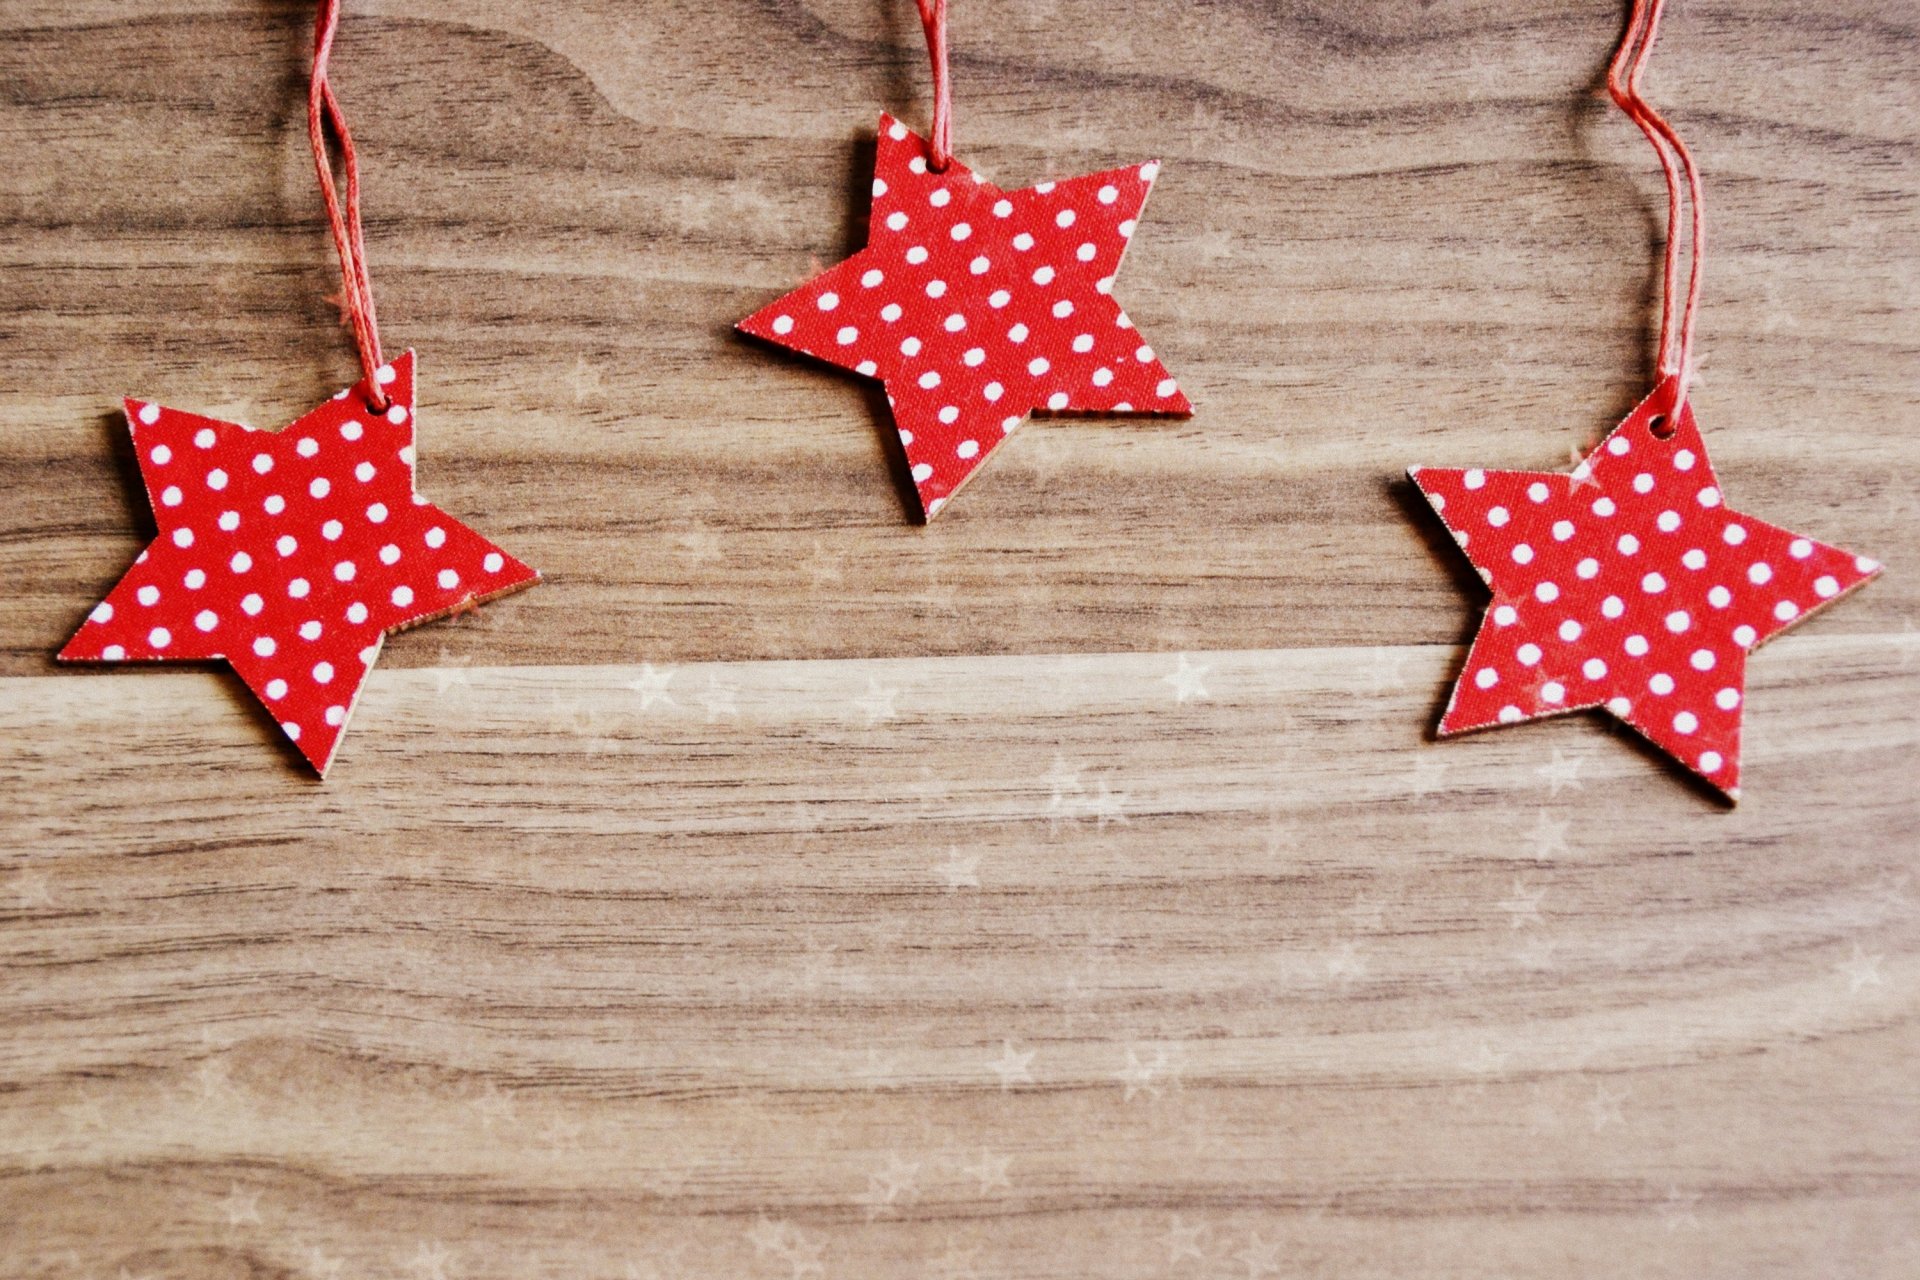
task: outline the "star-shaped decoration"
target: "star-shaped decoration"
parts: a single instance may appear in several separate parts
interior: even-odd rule
[[[125,402],[134,446],[159,533],[61,651],[60,660],[101,662],[223,660],[243,679],[314,768],[324,775],[386,635],[533,584],[538,573],[424,499],[415,489],[414,358],[411,351],[376,372],[388,405],[378,411],[366,379],[275,433],[135,400]]]
[[[1878,563],[1752,518],[1726,506],[1688,404],[1669,414],[1677,388],[1670,377],[1573,469],[1573,474],[1416,467],[1409,472],[1494,595],[1438,730],[1445,735],[1582,709],[1605,708],[1733,800],[1739,796],[1739,750],[1747,655],[1758,645],[1879,573]]]
[[[884,383],[924,515],[930,520],[1031,411],[1189,415],[1192,406],[1111,294],[1113,283],[1159,165],[1151,162],[1008,192],[984,181],[956,160],[943,173],[931,169],[929,144],[888,115],[880,118],[868,246],[739,323],[741,330]]]

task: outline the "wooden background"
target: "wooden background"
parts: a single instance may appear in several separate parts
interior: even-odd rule
[[[1694,0],[1674,6],[1650,88],[1704,158],[1714,233],[1696,404],[1735,503],[1890,563],[1882,580],[1768,648],[1752,668],[1745,803],[1730,813],[1590,715],[1437,745],[1428,737],[1481,597],[1398,476],[1406,462],[1562,466],[1647,389],[1663,199],[1645,143],[1596,93],[1625,5],[1597,0],[964,0],[955,12],[957,140],[966,159],[1009,186],[1157,155],[1167,168],[1118,290],[1200,408],[1192,422],[1050,421],[1025,430],[930,530],[910,524],[875,395],[856,381],[735,339],[730,323],[860,243],[876,113],[927,122],[924,53],[909,0],[373,0],[348,6],[335,79],[365,156],[370,251],[388,346],[421,348],[423,488],[547,573],[540,588],[392,641],[326,785],[308,777],[237,682],[218,673],[57,671],[49,659],[150,529],[116,409],[124,392],[270,424],[357,377],[302,133],[310,5],[233,0],[0,0],[0,1276],[466,1280],[899,1277],[1911,1277],[1920,1273],[1920,707],[1919,463],[1920,5],[1911,0]]]

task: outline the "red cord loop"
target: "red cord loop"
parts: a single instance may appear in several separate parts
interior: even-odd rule
[[[932,67],[934,107],[931,137],[931,167],[937,172],[944,172],[953,160],[952,142],[951,99],[947,29],[947,0],[916,0],[928,44]]]
[[[1690,151],[1666,119],[1641,96],[1640,83],[1656,40],[1666,0],[1634,0],[1627,30],[1608,68],[1608,90],[1614,102],[1633,120],[1653,146],[1660,162],[1668,191],[1668,233],[1664,263],[1659,366],[1661,377],[1677,377],[1675,397],[1669,412],[1678,415],[1695,369],[1692,354],[1706,248],[1706,234],[1701,183]],[[1678,227],[1681,212],[1683,175],[1689,213],[1690,241],[1687,295],[1677,328],[1675,322],[1680,250]]]
[[[329,83],[327,73],[332,44],[339,21],[340,0],[322,0],[316,26],[308,106],[309,137],[330,226],[342,269],[344,302],[376,411],[387,408],[387,400],[376,373],[383,365],[373,295],[367,269],[361,217],[357,157],[346,121]],[[325,132],[329,123],[338,137],[346,185],[344,211],[337,192]]]

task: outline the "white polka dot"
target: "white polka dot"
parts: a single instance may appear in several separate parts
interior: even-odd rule
[[[958,332],[966,328],[966,320],[963,314],[956,312],[949,315],[943,323],[947,332]]]
[[[397,545],[389,543],[381,547],[378,554],[382,563],[388,565],[396,563],[401,557],[401,552]]]
[[[1465,472],[1463,478],[1464,486],[1469,490],[1477,490],[1485,485],[1486,477],[1484,470],[1475,468]]]
[[[916,483],[923,483],[930,479],[933,473],[933,469],[929,464],[921,463],[915,465],[912,469],[912,476]]]
[[[1138,223],[1133,219],[1125,219],[1115,228],[1122,239],[1129,239],[1134,233]]]
[[[323,631],[322,625],[316,620],[308,620],[300,626],[299,633],[302,638],[309,641],[317,640],[321,635]]]
[[[990,268],[991,264],[989,259],[984,256],[976,256],[969,264],[970,273],[974,275],[984,275]]]
[[[1510,519],[1510,514],[1504,506],[1497,505],[1490,508],[1487,514],[1488,523],[1495,528],[1506,526]]]
[[[416,452],[413,445],[407,444],[397,451],[397,456],[408,468],[412,468],[416,460]]]
[[[386,506],[381,503],[374,503],[367,508],[366,517],[369,522],[376,524],[384,522],[389,514]]]
[[[1682,734],[1691,734],[1697,730],[1699,726],[1698,718],[1691,712],[1681,711],[1674,716],[1673,725],[1676,731]]]
[[[1135,352],[1135,358],[1142,364],[1151,363],[1155,358],[1155,353],[1151,347],[1146,345],[1140,345]]]
[[[1535,554],[1531,546],[1525,543],[1518,543],[1511,549],[1511,556],[1516,563],[1523,565],[1531,563],[1534,558]]]
[[[861,278],[861,284],[867,288],[876,287],[884,281],[884,275],[877,267],[866,271]]]
[[[977,441],[969,439],[960,442],[956,450],[957,455],[963,459],[971,459],[979,453],[979,446]]]
[[[326,477],[315,477],[309,485],[310,496],[316,499],[321,499],[326,497],[330,491],[330,483]]]
[[[263,504],[266,513],[275,515],[279,514],[284,510],[286,505],[285,500],[280,494],[268,495]]]
[[[447,537],[446,531],[441,527],[436,525],[428,529],[424,536],[425,544],[430,548],[437,549],[445,544]]]
[[[940,385],[940,376],[936,371],[928,370],[921,374],[918,380],[918,385],[923,389],[932,389]]]
[[[1814,582],[1814,591],[1823,598],[1831,598],[1839,593],[1839,585],[1836,579],[1829,575],[1823,575]]]
[[[771,327],[774,333],[778,335],[784,335],[790,333],[794,327],[794,319],[789,315],[781,314],[773,320]]]
[[[1731,592],[1722,585],[1716,585],[1709,590],[1707,597],[1710,604],[1715,608],[1725,608],[1730,605],[1732,598]]]
[[[280,723],[283,731],[290,740],[297,741],[301,735],[301,729],[299,724],[289,721]]]
[[[1610,619],[1617,619],[1625,612],[1625,606],[1621,599],[1617,596],[1610,595],[1603,600],[1601,608],[1603,615]]]
[[[400,607],[408,607],[413,601],[415,595],[409,586],[402,584],[393,588],[390,598],[394,605]]]
[[[1118,194],[1117,188],[1109,184],[1101,187],[1097,194],[1097,199],[1104,204],[1112,204],[1116,201]]]
[[[944,187],[938,187],[929,196],[929,204],[936,208],[946,206],[951,200],[951,191]]]
[[[1637,493],[1646,494],[1654,488],[1654,480],[1651,474],[1642,472],[1636,475],[1631,485]]]
[[[1177,391],[1177,385],[1174,379],[1168,378],[1160,381],[1156,387],[1156,393],[1159,398],[1171,398]]]
[[[488,573],[498,573],[504,566],[504,557],[499,552],[490,552],[484,557],[483,566]]]
[[[303,437],[296,443],[296,452],[303,457],[310,458],[316,455],[320,449],[316,440],[310,437]]]
[[[877,365],[872,360],[863,360],[855,366],[856,373],[871,377],[877,373]]]
[[[917,356],[921,350],[923,345],[919,338],[911,336],[902,341],[900,348],[902,354],[910,357]]]
[[[1690,655],[1690,664],[1697,670],[1704,672],[1712,669],[1716,663],[1716,656],[1711,650],[1702,648],[1695,651]]]
[[[1664,620],[1666,626],[1669,631],[1676,634],[1684,632],[1691,626],[1691,617],[1685,610],[1676,610],[1667,614]]]
[[[1531,643],[1523,643],[1516,651],[1516,658],[1523,665],[1531,667],[1538,664],[1542,656],[1542,651],[1538,646]]]
[[[1663,532],[1671,533],[1678,529],[1681,523],[1678,513],[1671,510],[1661,512],[1656,522],[1659,529]]]
[[[1475,673],[1475,684],[1482,689],[1488,689],[1497,684],[1499,679],[1497,671],[1490,667],[1483,667]]]
[[[1587,679],[1596,681],[1603,678],[1607,672],[1606,664],[1601,659],[1594,657],[1586,660],[1582,665],[1582,673]]]
[[[458,586],[460,581],[459,574],[453,568],[442,568],[437,575],[437,583],[442,589],[450,590]]]
[[[1719,690],[1715,695],[1715,703],[1722,710],[1730,711],[1737,707],[1741,700],[1741,694],[1736,688],[1727,687]]]
[[[223,469],[215,468],[207,472],[206,481],[208,487],[216,491],[223,490],[228,484],[229,476]]]
[[[1056,392],[1049,396],[1046,407],[1050,410],[1057,411],[1067,408],[1070,402],[1070,397],[1064,392]]]
[[[1606,705],[1609,711],[1618,717],[1625,718],[1631,712],[1631,703],[1627,698],[1617,696],[1608,700]]]
[[[288,594],[292,599],[303,599],[310,593],[311,587],[307,579],[303,577],[295,577],[288,582]]]
[[[1055,277],[1055,270],[1050,266],[1042,266],[1032,273],[1032,280],[1034,284],[1042,286],[1050,284]]]
[[[334,674],[334,667],[328,662],[322,661],[315,664],[312,670],[312,677],[317,683],[325,684],[330,682]]]
[[[355,472],[356,479],[363,483],[371,481],[376,473],[376,468],[369,462],[363,461],[357,465]]]
[[[1641,583],[1643,591],[1649,594],[1656,594],[1665,590],[1667,584],[1663,576],[1657,572],[1650,572],[1643,576]]]
[[[356,565],[351,561],[342,560],[333,567],[333,576],[339,581],[344,582],[351,581],[356,575]]]
[[[1002,397],[1004,390],[1003,385],[996,380],[987,384],[983,389],[983,395],[990,402],[996,401]]]
[[[207,575],[202,569],[196,567],[187,571],[183,580],[187,588],[197,590],[205,584]]]
[[[324,717],[328,725],[337,727],[344,722],[346,715],[346,709],[339,705],[333,705],[326,708]]]
[[[1556,541],[1566,541],[1572,538],[1575,532],[1575,526],[1568,520],[1558,520],[1552,527],[1552,535]]]
[[[1610,453],[1616,456],[1621,456],[1627,453],[1629,449],[1629,443],[1624,436],[1616,435],[1608,441],[1607,448]]]
[[[1877,562],[1866,556],[1857,556],[1855,562],[1855,567],[1860,573],[1867,574],[1876,573],[1880,567]]]
[[[1755,562],[1749,568],[1748,573],[1749,581],[1755,585],[1763,585],[1772,579],[1773,573],[1769,564],[1762,562]]]
[[[1649,652],[1650,646],[1645,637],[1637,633],[1628,636],[1623,643],[1623,648],[1631,657],[1643,657]]]
[[[1011,299],[1011,294],[1005,290],[997,290],[988,297],[989,305],[997,309],[1006,307]]]
[[[1739,545],[1746,540],[1747,532],[1743,526],[1736,523],[1729,523],[1723,531],[1723,540],[1730,545]]]
[[[941,408],[938,414],[938,418],[942,423],[951,424],[959,418],[960,412],[957,406],[948,405]]]
[[[1584,630],[1578,620],[1566,619],[1560,625],[1558,631],[1559,638],[1564,642],[1571,643],[1579,639]]]
[[[146,403],[138,410],[137,417],[142,424],[153,425],[160,418],[160,409],[158,405],[153,403]],[[166,459],[162,457],[155,460],[164,463]]]
[[[275,542],[276,551],[283,557],[288,557],[295,553],[298,548],[297,540],[290,535],[281,535]]]
[[[1010,216],[1013,211],[1013,205],[1009,200],[1001,199],[994,204],[992,211],[996,217],[1003,218]]]
[[[1091,242],[1083,242],[1075,251],[1076,259],[1081,262],[1091,262],[1097,255],[1097,247]]]
[[[200,449],[210,449],[216,441],[216,433],[210,428],[202,428],[194,435],[194,442]]]
[[[1016,323],[1008,331],[1008,339],[1017,344],[1025,341],[1029,335],[1030,331],[1024,323]]]
[[[342,438],[350,442],[359,440],[365,432],[362,424],[354,420],[348,420],[339,427]]]
[[[1683,472],[1691,470],[1695,464],[1696,458],[1692,451],[1684,448],[1677,451],[1673,457],[1672,462],[1675,469]]]
[[[1786,621],[1793,619],[1800,612],[1797,604],[1789,600],[1780,600],[1774,607],[1774,615],[1777,620]]]
[[[935,279],[929,281],[925,287],[925,293],[930,298],[938,299],[943,296],[948,289],[945,280]]]
[[[917,175],[924,174],[927,170],[927,163],[925,157],[915,156],[909,162],[908,167],[911,172]]]
[[[1018,416],[1010,416],[1003,419],[1001,426],[1004,433],[1010,433],[1020,426],[1022,419]]]
[[[184,549],[191,546],[194,541],[194,535],[191,529],[183,527],[173,531],[172,540],[176,546]]]
[[[222,531],[231,532],[237,528],[241,520],[237,511],[224,511],[218,518],[217,524]]]
[[[1562,703],[1566,697],[1564,685],[1556,681],[1547,681],[1540,689],[1540,698],[1545,702],[1556,705]]]
[[[1812,554],[1813,545],[1810,540],[1803,538],[1798,538],[1789,543],[1789,555],[1796,559],[1806,559]]]
[[[1722,497],[1716,487],[1709,486],[1700,490],[1697,495],[1697,500],[1702,507],[1711,508],[1718,506]]]
[[[1536,503],[1544,503],[1550,495],[1550,490],[1544,482],[1536,481],[1529,485],[1527,492],[1529,499]]]
[[[288,690],[288,686],[283,679],[276,678],[267,682],[265,689],[266,694],[270,700],[278,700],[284,697]]]
[[[1698,766],[1701,773],[1710,774],[1718,772],[1721,768],[1724,762],[1722,755],[1718,751],[1708,750],[1701,753],[1698,759]]]
[[[278,647],[272,637],[262,636],[255,639],[252,647],[256,655],[262,657],[269,657],[273,655]]]
[[[1050,368],[1050,363],[1045,357],[1036,357],[1027,364],[1028,372],[1033,376],[1037,377],[1047,372]]]
[[[1576,575],[1583,580],[1590,580],[1598,575],[1600,568],[1599,562],[1590,556],[1578,562],[1576,566]]]
[[[178,486],[169,486],[161,492],[161,502],[167,506],[178,506],[183,500],[183,494]]]
[[[1095,371],[1090,378],[1094,386],[1103,387],[1110,385],[1115,377],[1112,369],[1103,366]]]
[[[250,593],[243,597],[240,603],[243,611],[250,616],[256,616],[261,613],[264,607],[264,601],[258,593]]]
[[[1603,517],[1611,517],[1617,510],[1616,504],[1609,498],[1603,496],[1595,500],[1591,507],[1592,512],[1596,515]]]
[[[229,562],[230,569],[236,573],[244,573],[252,567],[252,558],[248,553],[242,551],[234,553]]]
[[[160,598],[160,591],[155,587],[149,584],[140,587],[136,593],[136,598],[142,606],[153,606]]]
[[[1512,723],[1517,722],[1523,718],[1523,714],[1517,706],[1509,705],[1501,708],[1498,714],[1498,718],[1501,723]]]
[[[1616,543],[1617,550],[1624,555],[1636,554],[1641,544],[1635,535],[1628,533],[1620,536]]]
[[[1697,571],[1704,568],[1707,562],[1706,554],[1698,548],[1687,550],[1682,557],[1682,563],[1688,569]]]
[[[820,311],[830,311],[836,308],[839,302],[838,294],[829,290],[819,295],[816,300],[816,305]]]
[[[972,233],[972,229],[969,224],[962,222],[954,225],[949,232],[951,238],[957,242],[966,240]]]
[[[1675,687],[1675,682],[1671,676],[1665,673],[1655,673],[1649,680],[1649,687],[1651,691],[1660,696],[1666,696],[1672,693]]]
[[[1496,607],[1493,612],[1493,616],[1497,625],[1503,626],[1509,626],[1518,620],[1517,610],[1511,606],[1503,604]]]
[[[1556,584],[1550,581],[1544,581],[1536,585],[1534,593],[1537,599],[1543,603],[1551,603],[1559,598],[1560,592]]]
[[[885,226],[890,230],[897,232],[905,228],[908,224],[909,220],[906,214],[900,211],[893,211],[885,220]]]

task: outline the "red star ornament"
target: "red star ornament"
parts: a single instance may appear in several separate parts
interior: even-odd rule
[[[931,519],[1031,411],[1189,415],[1192,406],[1110,292],[1159,165],[1150,162],[1005,193],[955,161],[942,173],[930,169],[928,143],[886,114],[880,118],[868,247],[739,323],[740,330],[884,382],[924,515]]]
[[[1408,472],[1490,588],[1493,597],[1438,729],[1442,736],[1571,711],[1604,707],[1727,796],[1738,799],[1745,666],[1750,650],[1879,573],[1879,564],[1727,508],[1688,404],[1671,421],[1659,408],[1672,403],[1675,381],[1669,377],[1569,473],[1414,467]]]
[[[386,634],[532,584],[539,574],[415,492],[414,357],[411,351],[376,372],[390,407],[376,411],[365,379],[276,433],[130,399],[125,405],[138,461],[160,532],[57,656],[64,661],[225,660],[246,683],[323,777]]]

